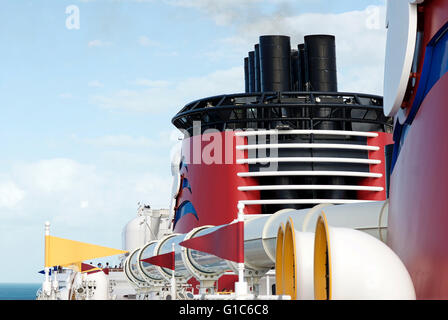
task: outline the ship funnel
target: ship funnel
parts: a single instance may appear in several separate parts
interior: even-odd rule
[[[249,57],[245,57],[244,60],[244,65],[245,83],[245,93],[249,93],[250,91],[250,85],[249,81],[250,77],[249,72]]]
[[[297,86],[297,91],[305,91],[306,75],[306,63],[305,50],[305,46],[304,44],[300,44],[298,45],[297,58],[297,73],[298,71],[297,77],[298,81]]]
[[[308,35],[304,37],[304,43],[298,45],[297,49],[291,50],[290,37],[282,35],[264,35],[259,37],[259,43],[254,45],[254,50],[249,52],[244,61],[246,93],[261,92],[277,92],[300,91],[329,92],[338,92],[335,36],[331,35],[321,35]]]
[[[326,215],[321,212],[316,225],[314,255],[314,279],[315,299],[322,300],[408,300],[416,298],[412,280],[404,265],[395,253],[384,243],[365,233],[354,229],[333,227],[328,224]]]
[[[310,87],[310,91],[327,92],[338,92],[337,83],[336,52],[335,45],[335,37],[331,35],[310,35],[304,37],[305,41],[305,51],[307,63],[307,82]]]
[[[254,47],[254,79],[255,84],[254,85],[254,91],[256,92],[260,92],[261,90],[261,85],[260,66],[260,49],[259,44],[256,44]]]
[[[300,61],[299,52],[296,50],[292,50],[291,53],[291,91],[302,91],[300,90],[299,89],[299,80],[301,72],[300,69]]]
[[[255,53],[254,51],[250,51],[248,54],[248,89],[250,93],[256,92],[255,91]]]
[[[289,219],[285,229],[285,232],[283,241],[282,264],[282,268],[283,280],[289,280],[282,283],[283,290],[283,294],[290,296],[292,300],[314,300],[313,267],[314,239],[314,233],[308,232],[302,232],[295,229],[293,220]]]
[[[291,85],[291,52],[290,37],[278,35],[267,35],[259,37],[260,65],[261,87],[261,92],[284,91],[290,91]]]

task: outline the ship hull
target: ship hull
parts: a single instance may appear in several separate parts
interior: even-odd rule
[[[446,163],[448,156],[448,145],[447,141],[448,129],[446,122],[448,111],[444,106],[444,98],[448,89],[448,75],[445,75],[434,87],[426,98],[410,129],[391,177],[390,204],[389,214],[388,235],[389,244],[392,248],[401,258],[407,267],[413,279],[418,299],[448,299],[448,252],[445,247],[448,240],[448,195],[446,191],[446,184],[448,180],[448,170]]]
[[[417,299],[448,299],[448,252],[445,247],[448,240],[448,197],[446,186],[448,179],[448,169],[446,165],[448,154],[448,145],[447,141],[448,129],[446,122],[448,111],[446,107],[446,95],[448,91],[448,74],[443,71],[443,58],[447,53],[446,46],[440,46],[438,50],[435,44],[446,29],[448,18],[448,2],[441,0],[426,0],[419,8],[419,29],[423,34],[422,58],[415,76],[416,87],[402,106],[407,107],[407,124],[396,138],[395,144],[399,151],[391,176],[389,217],[388,226],[388,244],[399,256],[407,267],[414,283]],[[440,68],[436,65],[441,61]]]

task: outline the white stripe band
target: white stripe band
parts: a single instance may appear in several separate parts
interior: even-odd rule
[[[240,200],[239,203],[243,203],[245,205],[249,205],[284,204],[319,204],[323,203],[336,204],[343,204],[360,203],[373,202],[370,200],[352,200],[330,199],[276,199],[272,199],[270,200]]]
[[[257,163],[280,162],[321,162],[342,163],[347,163],[370,164],[380,164],[382,160],[370,159],[348,158],[327,158],[321,157],[323,158],[317,157],[283,157],[279,158],[264,158],[242,159],[237,159],[237,164],[253,164]]]
[[[264,185],[262,186],[239,186],[238,189],[240,191],[250,191],[273,190],[347,190],[368,191],[383,191],[384,189],[383,187],[365,186],[341,185]]]
[[[380,147],[376,146],[359,145],[347,144],[321,144],[315,143],[317,144],[307,143],[287,143],[285,144],[268,144],[246,145],[240,145],[236,146],[236,150],[245,150],[268,149],[313,149],[317,148],[324,149],[342,149],[359,150],[376,151],[380,150]]]
[[[257,172],[240,172],[236,174],[240,177],[252,177],[275,176],[348,176],[354,177],[377,178],[381,178],[383,175],[380,173],[355,172],[348,171],[261,171]]]
[[[235,132],[235,136],[248,136],[271,135],[276,135],[297,134],[330,135],[356,136],[371,137],[378,137],[378,133],[372,132],[347,131],[334,130],[261,130],[257,131],[243,131]]]

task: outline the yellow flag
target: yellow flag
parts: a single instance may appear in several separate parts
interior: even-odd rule
[[[77,264],[81,261],[126,253],[128,251],[121,250],[95,245],[72,240],[65,239],[47,235],[45,237],[45,267],[62,266],[73,264]]]

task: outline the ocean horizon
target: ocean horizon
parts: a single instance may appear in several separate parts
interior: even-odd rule
[[[41,287],[42,283],[0,283],[0,300],[36,300],[36,294],[37,290]]]

